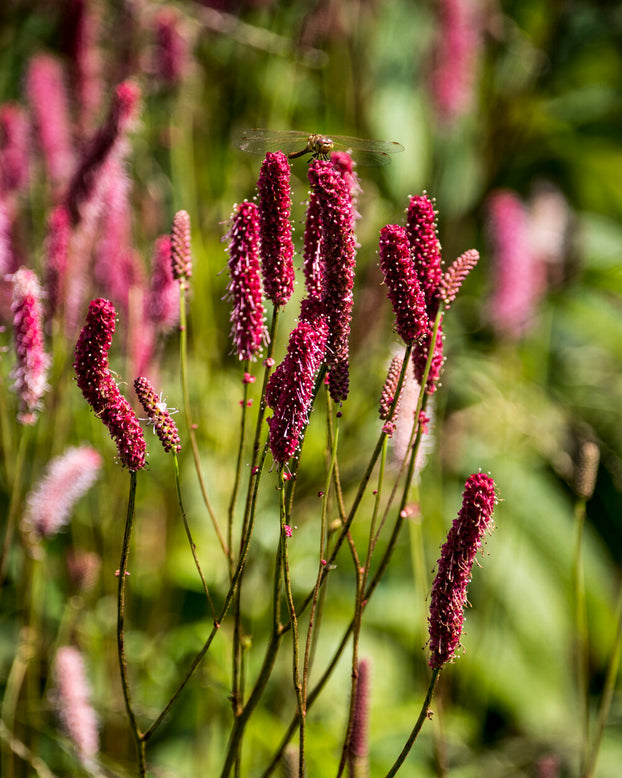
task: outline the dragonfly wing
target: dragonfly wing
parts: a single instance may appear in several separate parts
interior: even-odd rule
[[[380,140],[363,139],[345,136],[334,135],[330,136],[336,147],[345,150],[351,149],[382,154],[389,154],[403,152],[404,148],[400,143]]]
[[[302,150],[307,144],[309,134],[301,131],[282,131],[256,128],[243,131],[238,141],[238,148],[243,151],[261,154],[267,151],[275,151],[280,150],[287,154],[293,152]]]

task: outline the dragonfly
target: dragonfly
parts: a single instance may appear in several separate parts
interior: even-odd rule
[[[238,144],[241,150],[251,153],[263,154],[267,151],[281,150],[290,159],[295,159],[310,153],[312,159],[328,160],[332,151],[346,151],[360,164],[370,166],[382,166],[388,164],[391,159],[390,155],[404,150],[403,146],[397,142],[363,139],[339,135],[328,135],[291,130],[250,129],[243,132]]]

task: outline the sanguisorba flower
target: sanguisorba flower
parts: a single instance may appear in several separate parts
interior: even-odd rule
[[[69,264],[69,253],[71,237],[71,223],[69,214],[64,205],[60,204],[53,209],[48,219],[47,226],[47,234],[45,244],[45,271],[48,315],[52,316],[63,301],[63,295],[65,287],[65,281]]]
[[[178,324],[180,311],[179,290],[172,273],[171,258],[172,260],[170,235],[163,235],[155,240],[152,263],[151,281],[147,304],[147,314],[150,321],[156,330],[162,333],[167,333]]]
[[[43,475],[27,497],[22,522],[22,529],[38,538],[48,538],[55,534],[68,523],[74,505],[90,488],[98,476],[102,461],[100,454],[90,446],[83,446],[67,448],[64,453],[49,462]]]
[[[138,377],[133,384],[138,398],[164,449],[167,453],[171,451],[179,452],[181,448],[178,430],[169,412],[166,408],[166,404],[160,400],[149,380],[145,377]]]
[[[329,389],[332,399],[336,402],[345,401],[349,390],[349,336],[353,302],[356,244],[354,233],[354,214],[351,195],[347,184],[331,162],[316,160],[309,165],[308,178],[317,201],[321,232],[321,249],[324,274],[322,296],[325,313],[329,323],[329,336],[326,351],[326,362],[329,373]]]
[[[0,193],[5,195],[11,192],[20,192],[28,182],[29,166],[29,145],[30,141],[27,112],[18,104],[6,102],[0,106]]]
[[[117,447],[118,456],[122,465],[133,472],[143,468],[145,464],[146,445],[140,424],[130,404],[121,394],[109,368],[108,355],[115,327],[115,309],[110,301],[101,298],[91,301],[85,324],[79,336],[75,351],[74,369],[78,385],[87,401],[107,428]]]
[[[300,436],[308,420],[313,393],[315,377],[324,359],[328,334],[328,325],[319,300],[303,300],[298,325],[290,334],[286,356],[271,376],[266,389],[266,401],[269,407],[273,409],[273,415],[268,420],[270,431],[270,448],[275,461],[281,466],[295,453],[300,441]]]
[[[171,231],[171,267],[173,278],[185,285],[192,275],[191,229],[190,217],[187,211],[181,210],[174,215]]]
[[[41,288],[36,274],[28,268],[21,268],[12,275],[12,304],[14,340],[17,362],[10,376],[15,380],[12,388],[18,395],[20,405],[18,415],[18,421],[23,424],[31,425],[35,423],[43,394],[48,389],[47,374],[51,358],[45,353],[42,321]]]
[[[430,667],[437,668],[452,660],[459,645],[464,616],[463,612],[467,602],[467,586],[471,579],[471,570],[478,550],[481,546],[485,533],[491,530],[493,525],[492,516],[496,500],[494,480],[489,476],[480,472],[472,475],[467,479],[462,499],[462,506],[449,532],[437,564],[437,571],[431,593],[429,624]]]
[[[442,301],[446,310],[449,308],[455,299],[464,281],[467,276],[479,260],[479,253],[474,249],[469,249],[457,258],[445,272],[441,281],[439,290]]]
[[[379,247],[380,267],[383,273],[395,316],[395,329],[406,344],[410,344],[424,334],[428,325],[424,293],[421,288],[410,254],[409,244],[405,229],[397,225],[387,225],[381,229]]]
[[[441,251],[436,229],[436,214],[433,201],[425,194],[410,197],[406,220],[406,232],[410,246],[412,261],[425,297],[426,310],[428,319],[427,330],[422,336],[413,352],[413,363],[417,380],[422,383],[431,343],[434,322],[440,305],[440,285],[442,277]],[[443,363],[443,340],[442,323],[440,321],[433,355],[426,385],[426,391],[430,394],[435,391]]]
[[[265,296],[276,306],[282,306],[289,300],[293,292],[295,275],[293,265],[294,250],[290,219],[291,205],[290,166],[286,156],[281,152],[268,152],[262,165],[257,185],[259,194],[259,212],[261,243],[261,266]]]
[[[72,646],[63,646],[57,650],[54,665],[56,688],[55,698],[64,728],[76,747],[80,759],[87,767],[93,764],[99,750],[99,740],[97,718],[90,701],[91,692],[82,655],[78,649]]]
[[[255,203],[245,201],[236,207],[232,216],[229,234],[229,258],[228,265],[230,280],[227,289],[228,297],[232,303],[232,310],[230,320],[232,324],[231,335],[234,351],[241,360],[253,360],[266,340],[260,273],[259,250],[259,210]]]

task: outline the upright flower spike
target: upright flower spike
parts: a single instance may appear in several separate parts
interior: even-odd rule
[[[324,265],[321,247],[321,219],[317,194],[312,190],[309,197],[307,208],[303,241],[304,245],[303,262],[303,271],[305,279],[305,284],[308,298],[321,299],[322,295],[324,279]]]
[[[175,215],[173,219],[171,233],[171,265],[173,278],[185,284],[192,277],[191,229],[190,216],[186,210],[180,210]]]
[[[349,775],[353,778],[361,778],[369,774],[369,739],[368,734],[369,728],[370,691],[369,686],[370,663],[368,659],[360,659],[357,666],[358,675],[355,688],[351,735],[348,750]]]
[[[90,488],[98,476],[102,461],[100,454],[94,449],[88,446],[66,448],[64,453],[49,462],[42,477],[27,497],[25,509],[22,519],[22,530],[33,534],[36,539],[51,537],[68,523],[74,505]]]
[[[29,137],[28,118],[25,110],[19,105],[12,103],[5,103],[0,108],[0,193],[19,192],[24,188],[28,180],[29,166]]]
[[[12,277],[12,304],[14,339],[17,362],[11,376],[15,381],[12,388],[18,394],[20,406],[17,420],[22,424],[31,425],[35,423],[43,394],[48,390],[47,374],[51,358],[45,353],[42,321],[41,288],[37,277],[33,271],[27,268],[20,268]]]
[[[317,198],[321,227],[321,249],[324,267],[324,285],[322,293],[324,308],[329,324],[329,337],[326,350],[326,362],[329,373],[329,391],[334,402],[342,402],[347,398],[349,387],[349,339],[353,302],[356,244],[354,233],[354,215],[351,196],[347,185],[331,162],[316,160],[310,164],[308,172],[309,182]]]
[[[315,377],[324,359],[328,334],[328,325],[320,303],[316,300],[304,300],[301,306],[301,312],[298,325],[290,334],[287,353],[284,359],[271,376],[266,389],[266,402],[273,411],[273,415],[268,421],[270,432],[270,448],[276,463],[281,467],[297,450],[302,432],[308,420],[313,393]]]
[[[74,157],[67,96],[62,65],[59,61],[48,55],[42,54],[34,57],[30,63],[26,79],[28,96],[35,125],[36,132],[47,174],[51,182],[57,187],[66,183],[74,167]]]
[[[85,206],[91,202],[101,182],[101,174],[105,164],[115,149],[124,139],[137,112],[140,95],[138,87],[130,81],[124,81],[117,87],[107,119],[86,147],[78,166],[70,181],[65,203],[70,214],[74,227],[81,219]]]
[[[379,406],[379,419],[393,424],[398,413],[400,404],[400,397],[396,403],[393,413],[389,418],[389,414],[396,395],[399,378],[403,365],[403,358],[399,355],[395,355],[392,359],[382,391]]]
[[[181,30],[181,19],[174,9],[169,7],[163,7],[157,14],[154,21],[155,27],[155,42],[154,69],[157,77],[168,87],[174,87],[180,84],[187,70],[188,62],[188,47]]]
[[[387,225],[381,229],[379,249],[380,264],[396,318],[395,329],[405,343],[409,344],[423,335],[428,325],[428,319],[426,311],[425,298],[411,259],[406,230],[398,225]]]
[[[259,211],[261,242],[261,266],[265,296],[276,306],[282,306],[289,300],[294,290],[293,245],[290,219],[291,205],[290,166],[286,156],[281,151],[273,153],[269,152],[262,165],[257,185],[259,194]]]
[[[496,499],[494,480],[484,473],[475,473],[467,479],[462,499],[462,506],[449,532],[437,564],[437,571],[431,593],[429,624],[430,667],[437,668],[452,660],[459,645],[464,616],[463,611],[467,603],[467,586],[471,579],[471,570],[478,550],[481,546],[485,533],[493,528],[492,515]]]
[[[64,728],[76,747],[81,762],[88,767],[93,767],[99,748],[97,718],[90,701],[91,692],[82,655],[79,650],[71,646],[63,646],[56,652],[54,671],[56,683],[56,701]]]
[[[144,377],[138,377],[133,384],[138,398],[163,447],[167,453],[173,451],[177,452],[181,451],[180,438],[177,428],[164,403],[159,399],[148,379]]]
[[[253,360],[266,340],[266,333],[260,276],[259,249],[259,211],[254,203],[245,201],[234,209],[229,234],[229,259],[228,264],[230,279],[227,289],[228,296],[233,306],[230,318],[232,325],[231,334],[234,350],[240,360]]]
[[[178,324],[180,312],[179,293],[178,285],[172,275],[172,264],[171,239],[169,235],[162,235],[155,241],[152,263],[151,282],[147,305],[147,314],[155,329],[162,333],[167,333]]]
[[[470,272],[479,260],[479,253],[474,249],[470,249],[464,253],[454,261],[448,270],[444,274],[441,281],[439,290],[441,299],[447,310],[456,297],[465,279]]]
[[[103,299],[91,300],[86,322],[80,334],[75,350],[74,369],[78,385],[87,401],[107,428],[116,445],[119,459],[123,466],[134,472],[145,467],[146,443],[138,420],[128,401],[121,394],[109,370],[108,353],[115,328],[115,309],[110,301]]]
[[[98,47],[99,27],[99,10],[90,0],[68,0],[64,3],[63,26],[63,35],[66,41],[66,50],[69,57],[71,72],[71,83],[78,112],[79,131],[83,134],[90,132],[95,117],[99,112],[101,106],[103,87],[101,54]]]
[[[70,217],[64,205],[60,204],[53,209],[49,217],[47,225],[47,233],[45,245],[45,270],[47,297],[47,308],[49,317],[53,315],[62,301],[66,275],[69,264],[69,250],[71,235],[71,226]]]

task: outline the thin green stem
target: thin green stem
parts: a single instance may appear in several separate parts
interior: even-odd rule
[[[585,517],[585,500],[577,500],[575,507],[575,544],[573,566],[573,590],[575,625],[575,666],[577,690],[581,715],[581,739],[580,776],[585,774],[589,751],[590,733],[588,688],[589,665],[588,652],[588,636],[583,565],[582,540]]]
[[[131,693],[129,685],[127,664],[125,648],[125,623],[126,577],[131,537],[135,514],[136,479],[136,472],[130,472],[130,488],[126,521],[120,562],[118,574],[117,623],[117,646],[123,695],[131,730],[136,743],[138,767],[140,776],[146,776],[146,763],[145,744],[133,708]]]
[[[180,478],[179,463],[177,455],[173,450],[173,462],[176,488],[180,510],[186,533],[196,568],[202,583],[203,587],[213,618],[216,618],[215,608],[213,604],[205,578],[201,568],[196,549],[196,544],[194,543],[184,507],[181,491]]]
[[[192,420],[189,397],[187,378],[187,323],[185,289],[185,282],[181,281],[180,286],[180,363],[182,390],[184,405],[184,413],[192,450],[195,467],[203,500],[211,520],[218,539],[225,556],[229,556],[228,548],[209,500],[201,468],[200,457],[195,431],[195,426]]]
[[[408,755],[425,721],[429,715],[429,709],[435,686],[442,668],[434,668],[429,683],[427,693],[418,718],[412,731],[402,751],[394,764],[387,774],[385,778],[391,778],[395,776]]]
[[[19,443],[12,480],[13,484],[5,529],[4,542],[0,559],[0,592],[4,583],[5,569],[13,539],[21,495],[22,472],[24,466],[25,456],[31,434],[31,428],[27,425],[22,425]]]
[[[229,555],[230,575],[232,575],[234,566],[233,551],[233,528],[235,508],[241,477],[244,446],[246,432],[249,386],[248,382],[244,380],[243,385],[243,398],[241,402],[241,416],[240,431],[235,476],[228,511],[228,537],[227,542],[229,550]],[[242,368],[245,376],[248,372],[249,368],[249,360],[245,360]]]

